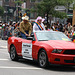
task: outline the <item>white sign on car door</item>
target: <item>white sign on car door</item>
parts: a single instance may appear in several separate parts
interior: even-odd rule
[[[22,54],[23,58],[32,60],[32,43],[22,43]]]

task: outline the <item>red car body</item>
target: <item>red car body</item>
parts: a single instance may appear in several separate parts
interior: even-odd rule
[[[71,41],[57,40],[42,41],[38,41],[37,38],[35,31],[34,33],[35,41],[24,39],[16,37],[14,37],[14,36],[9,38],[8,41],[8,51],[10,54],[10,49],[12,45],[14,45],[16,49],[16,52],[18,56],[23,56],[23,53],[22,53],[24,49],[24,48],[28,47],[24,53],[26,54],[25,59],[34,60],[32,59],[37,60],[38,60],[38,56],[39,52],[43,49],[45,50],[48,58],[48,61],[52,64],[60,64],[71,65],[75,65],[75,43],[71,42]],[[51,52],[55,49],[63,50],[62,51],[61,53],[55,53]],[[28,50],[27,50],[29,47],[31,48]],[[28,56],[26,53],[29,53]],[[29,46],[33,46],[31,47]],[[23,47],[24,46],[26,47]]]

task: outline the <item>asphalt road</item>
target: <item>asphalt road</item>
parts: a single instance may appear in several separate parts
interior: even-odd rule
[[[40,68],[37,63],[37,62],[32,61],[24,60],[23,59],[18,61],[19,62],[11,61],[7,50],[7,41],[0,40],[0,75],[75,75],[75,66],[64,66],[54,65],[50,65],[48,68],[44,69]]]

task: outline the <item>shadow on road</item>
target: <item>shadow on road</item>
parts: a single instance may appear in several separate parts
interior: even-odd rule
[[[44,70],[48,70],[57,71],[64,72],[75,72],[75,66],[71,66],[61,65],[50,65],[49,67]]]
[[[61,65],[50,65],[46,68],[43,69],[46,70],[55,71],[66,72],[75,72],[75,66],[71,66]],[[31,61],[22,59],[16,62],[24,64],[26,64],[26,65],[35,67],[40,68],[37,62],[35,61]]]

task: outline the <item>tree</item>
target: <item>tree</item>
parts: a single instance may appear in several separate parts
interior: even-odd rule
[[[73,14],[72,25],[75,25],[75,0],[73,2]]]
[[[4,8],[0,6],[0,15],[1,17],[4,13]]]
[[[15,3],[19,5],[20,5],[25,1],[20,0],[16,0]]]
[[[45,16],[43,15],[47,14],[47,24],[48,22],[48,16],[50,15],[61,18],[66,18],[67,16],[67,14],[63,12],[56,11],[55,8],[57,6],[66,6],[64,7],[69,8],[69,5],[74,1],[72,0],[43,0],[39,3],[37,3],[37,9],[38,15]]]

